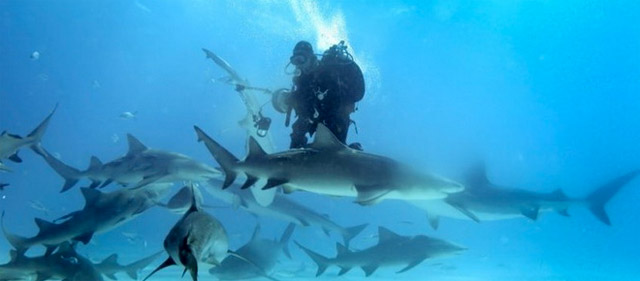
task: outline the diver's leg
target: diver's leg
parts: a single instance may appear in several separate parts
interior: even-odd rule
[[[290,148],[303,148],[307,143],[307,139],[306,134],[309,130],[311,124],[308,119],[309,118],[304,118],[299,116],[295,122],[293,123],[292,128]]]

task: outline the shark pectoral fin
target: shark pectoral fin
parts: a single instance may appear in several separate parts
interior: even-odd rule
[[[18,156],[17,152],[15,153],[9,157],[7,158],[10,160],[17,163],[21,163],[22,161],[22,159]]]
[[[166,172],[160,172],[162,173],[157,173],[152,175],[146,176],[139,182],[134,186],[129,189],[133,190],[141,188],[157,181],[158,181],[169,174]]]
[[[384,196],[391,192],[391,189],[386,189],[378,188],[378,186],[368,186],[356,185],[357,194],[357,198],[355,202],[363,206],[367,206],[376,204],[382,201]]]
[[[353,268],[348,266],[344,266],[339,268],[341,268],[341,269],[338,274],[338,276],[341,276],[345,274]]]
[[[247,174],[247,180],[245,182],[241,187],[241,189],[245,189],[250,187],[257,182],[258,178],[254,176],[250,175]]]
[[[87,188],[94,189],[100,186],[102,182],[94,180],[92,182]]]
[[[365,276],[368,277],[371,275],[378,269],[379,265],[373,264],[374,265],[369,265],[363,266],[361,267],[364,272],[365,272]]]
[[[113,182],[113,180],[112,179],[108,179],[102,183],[99,187],[101,189],[107,186]]]
[[[72,239],[72,240],[81,242],[86,245],[86,244],[90,243],[89,242],[92,238],[94,233],[93,232],[89,232],[78,236]]]
[[[169,266],[176,265],[176,264],[171,257],[168,257],[164,262],[151,272],[148,276],[143,279],[143,281],[145,281],[154,274],[160,270]]]
[[[262,188],[262,190],[265,190],[273,188],[289,182],[290,181],[286,179],[270,178],[267,182]]]
[[[481,221],[480,220],[474,213],[467,209],[464,205],[457,203],[445,200],[446,203],[453,207],[460,212],[474,221],[479,223]]]
[[[116,278],[115,273],[103,273],[106,277],[112,280],[117,280],[117,276]]]
[[[51,255],[58,247],[58,245],[45,245],[46,250],[45,251],[44,256],[46,257]]]
[[[432,229],[437,230],[439,226],[439,216],[437,215],[432,215],[428,213],[427,214],[427,218]]]
[[[562,209],[556,210],[557,213],[562,216],[569,217],[570,217],[570,215],[567,208]]]
[[[64,220],[66,220],[74,216],[76,214],[81,212],[79,211],[76,211],[72,212],[63,216],[53,220],[53,222],[58,222]]]
[[[424,258],[420,258],[415,260],[411,262],[405,267],[399,271],[395,272],[398,273],[402,273],[407,271],[418,265],[423,262],[426,258],[425,256]]]
[[[528,206],[520,209],[521,213],[526,217],[532,220],[537,220],[539,212],[539,206]]]

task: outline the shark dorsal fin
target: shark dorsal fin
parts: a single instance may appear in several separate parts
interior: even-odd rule
[[[118,255],[116,254],[112,254],[103,260],[103,261],[99,264],[104,266],[107,265],[118,265],[117,259],[118,261]]]
[[[340,256],[345,254],[349,252],[349,250],[343,245],[339,243],[336,243],[336,246],[337,256]]]
[[[55,224],[39,218],[35,218],[34,220],[39,229],[40,232],[45,232],[55,226]]]
[[[316,130],[314,140],[310,146],[312,148],[320,150],[336,150],[348,148],[344,144],[340,142],[332,132],[323,124],[319,123]]]
[[[380,226],[378,229],[379,241],[381,242],[394,239],[400,238],[401,236],[386,228]]]
[[[474,187],[480,187],[485,186],[490,183],[490,182],[487,177],[486,170],[486,166],[484,162],[485,161],[480,161],[473,166],[471,167],[466,176],[467,183],[471,186]]]
[[[103,193],[95,189],[87,188],[81,188],[81,191],[83,196],[85,200],[85,206],[89,206],[94,204],[99,199],[102,194]]]
[[[93,170],[98,168],[102,166],[104,164],[95,156],[91,156],[90,161],[89,170]]]
[[[248,141],[248,153],[246,159],[252,159],[261,158],[265,156],[267,154],[253,137],[250,137]]]
[[[127,134],[127,137],[129,148],[127,155],[138,154],[148,149],[145,145],[140,142],[137,138],[130,134]]]

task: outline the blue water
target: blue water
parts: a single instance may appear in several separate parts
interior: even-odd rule
[[[359,131],[351,130],[348,140],[362,143],[366,151],[390,157],[458,179],[471,160],[480,157],[487,163],[488,177],[495,183],[547,193],[561,187],[569,196],[583,196],[600,184],[640,166],[640,22],[638,1],[389,1],[381,4],[367,1],[13,1],[0,1],[0,128],[25,136],[59,103],[42,143],[46,148],[70,166],[85,168],[92,154],[107,162],[127,152],[126,133],[132,133],[149,147],[182,153],[208,164],[217,165],[202,144],[197,143],[192,125],[199,125],[237,155],[244,155],[245,132],[237,124],[247,111],[231,86],[213,81],[225,73],[202,54],[201,47],[214,50],[254,85],[274,89],[291,86],[291,77],[284,70],[293,47],[298,40],[309,40],[318,51],[345,39],[364,73],[368,90],[353,116]],[[470,249],[459,257],[427,262],[402,275],[394,275],[402,266],[381,269],[370,278],[397,278],[417,280],[636,280],[638,275],[640,209],[636,203],[640,195],[640,179],[627,185],[607,206],[613,226],[603,225],[583,208],[572,208],[570,219],[549,212],[533,222],[523,218],[481,223],[443,218],[438,232],[429,228],[424,211],[400,201],[386,201],[372,207],[361,207],[346,200],[301,193],[289,195],[342,225],[372,224],[353,244],[360,249],[375,243],[376,225],[384,226],[404,235],[428,234],[464,245]],[[15,234],[32,235],[38,231],[31,218],[53,219],[82,207],[83,201],[78,188],[59,194],[63,181],[32,151],[21,149],[22,164],[2,160],[15,171],[0,174],[0,181],[12,184],[0,193],[0,208],[6,212],[5,223]],[[128,262],[161,249],[164,236],[179,217],[157,207],[113,231],[96,236],[91,244],[79,247],[80,252],[98,260],[116,252]],[[287,223],[255,217],[227,207],[211,212],[228,228],[232,250],[247,242],[258,220],[266,237],[278,237]],[[293,239],[310,244],[325,255],[333,255],[336,237],[326,238],[318,228],[298,228]],[[294,261],[283,260],[276,271],[306,269],[283,279],[314,279],[315,265],[293,245]],[[271,131],[278,151],[287,149],[290,129],[284,126],[284,117],[266,104],[264,113],[274,119]],[[9,243],[0,238],[0,262],[8,261]],[[124,111],[137,112],[135,120],[124,120],[118,116]],[[344,279],[364,279],[361,271],[353,270]],[[129,243],[122,233],[136,233],[140,238]],[[32,207],[36,203],[46,206],[47,212]],[[217,200],[205,194],[205,201],[215,204]],[[41,54],[37,60],[29,58],[35,50]],[[333,276],[338,271],[334,266],[326,275]],[[262,102],[269,102],[265,95],[258,94]],[[202,271],[202,279],[214,278]]]

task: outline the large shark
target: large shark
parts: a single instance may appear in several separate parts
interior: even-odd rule
[[[33,280],[42,281],[52,279],[71,281],[101,281],[103,280],[101,275],[90,261],[77,253],[69,243],[63,243],[53,254],[36,257],[26,257],[13,250],[10,252],[11,260],[6,264],[0,265],[0,281],[21,280]]]
[[[58,244],[70,240],[79,241],[86,244],[90,241],[94,234],[108,231],[136,217],[149,208],[156,205],[167,193],[171,185],[167,184],[149,185],[143,189],[133,190],[123,189],[108,193],[103,193],[95,189],[83,188],[82,193],[85,200],[85,205],[83,209],[67,214],[57,220],[65,220],[60,223],[55,223],[36,218],[35,222],[39,229],[37,235],[28,238],[10,234],[2,224],[3,231],[7,239],[20,255],[31,246],[41,244],[47,247],[47,253],[51,253]]]
[[[605,210],[605,206],[613,196],[617,194],[620,189],[640,174],[640,170],[630,172],[601,185],[585,197],[579,198],[571,198],[567,196],[559,189],[549,193],[543,193],[514,188],[495,185],[488,180],[484,164],[479,164],[468,173],[465,185],[465,191],[450,196],[443,200],[419,201],[409,201],[413,204],[427,211],[428,218],[431,226],[436,230],[439,224],[439,217],[449,217],[459,219],[468,219],[476,221],[506,219],[524,217],[534,220],[538,218],[540,212],[547,212],[554,211],[563,216],[569,216],[568,209],[573,206],[580,206],[588,208],[596,218],[606,225],[610,225],[611,221]]]
[[[461,184],[432,174],[420,173],[391,159],[349,148],[340,142],[324,125],[320,124],[317,129],[314,140],[309,148],[289,150],[272,154],[265,153],[253,138],[249,138],[249,154],[243,161],[239,160],[196,126],[198,140],[203,142],[224,171],[225,177],[223,188],[230,186],[239,173],[247,175],[247,179],[241,188],[248,188],[261,179],[268,180],[262,189],[268,189],[283,185],[285,192],[301,190],[327,195],[357,197],[356,202],[363,205],[369,205],[377,203],[384,199],[401,199],[408,200],[445,198],[451,193],[459,192],[464,189]]]
[[[19,150],[24,147],[35,147],[40,143],[41,139],[45,132],[52,116],[56,112],[57,105],[40,124],[25,137],[3,131],[0,135],[0,171],[11,171],[11,169],[2,163],[2,159],[8,159],[14,162],[20,163],[22,160],[18,155]]]
[[[246,261],[235,256],[230,256],[223,261],[219,266],[211,268],[209,272],[220,280],[242,280],[263,277],[273,280],[276,280],[267,274],[274,268],[280,253],[284,253],[287,257],[291,258],[288,248],[289,240],[295,228],[295,224],[290,224],[283,233],[279,241],[258,238],[260,226],[257,226],[249,242],[236,251],[237,254],[253,262],[248,264]]]
[[[164,247],[169,256],[165,261],[147,276],[144,281],[160,270],[171,265],[179,265],[185,267],[183,275],[188,269],[193,280],[196,281],[198,277],[198,263],[204,263],[218,265],[230,252],[228,248],[228,238],[225,230],[221,223],[212,216],[198,208],[195,197],[193,195],[191,207],[172,228],[164,240]]]
[[[447,241],[430,237],[423,235],[412,236],[412,237],[399,235],[383,227],[379,227],[378,232],[379,241],[377,245],[371,247],[357,252],[352,252],[340,244],[337,244],[337,256],[334,258],[328,258],[312,251],[296,242],[296,243],[318,266],[316,276],[320,275],[331,265],[335,265],[341,268],[339,275],[343,275],[349,271],[354,267],[361,267],[366,276],[370,276],[380,267],[399,265],[406,265],[398,273],[407,271],[418,265],[427,259],[450,256],[467,249]]]
[[[209,181],[209,183],[217,186],[214,188],[208,186],[205,190],[218,199],[235,207],[240,208],[248,212],[257,216],[273,218],[301,226],[319,226],[328,236],[330,232],[338,233],[343,239],[344,245],[348,247],[350,240],[357,236],[368,224],[364,224],[346,228],[339,225],[331,220],[326,216],[318,213],[311,209],[287,197],[280,193],[277,193],[272,202],[267,208],[258,203],[247,189],[240,189],[240,185],[236,184],[230,188],[223,190],[216,187],[221,184],[218,179]]]
[[[86,178],[92,181],[90,188],[103,187],[113,182],[134,188],[139,188],[151,183],[162,183],[180,181],[204,181],[222,176],[220,171],[181,154],[148,148],[132,135],[127,135],[129,147],[127,154],[110,162],[104,164],[95,156],[91,157],[90,165],[87,170],[81,171],[65,164],[42,148],[37,150],[50,166],[66,180],[61,192],[66,191],[75,185],[81,178]]]
[[[95,264],[95,268],[102,274],[112,280],[117,280],[115,274],[121,272],[125,272],[130,278],[134,280],[138,280],[138,273],[145,268],[162,254],[162,252],[158,252],[146,257],[139,260],[126,265],[122,265],[118,263],[118,254],[113,254],[104,259],[101,263]]]

